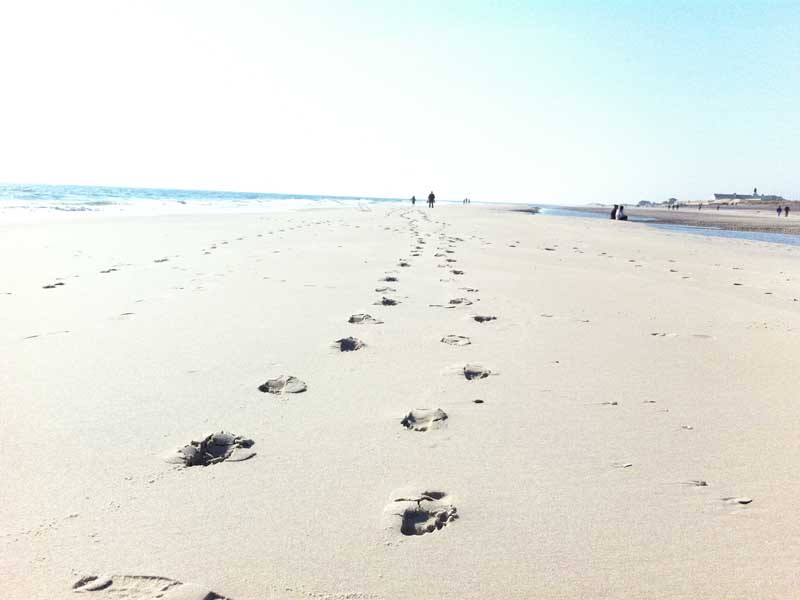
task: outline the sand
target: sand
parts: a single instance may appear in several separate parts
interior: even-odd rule
[[[132,216],[76,213],[2,223],[0,429],[3,439],[0,565],[6,599],[104,598],[181,598],[233,598],[788,598],[798,589],[797,446],[800,333],[799,247],[677,234],[639,224],[521,214],[478,205],[422,207],[376,204],[368,207],[243,214]],[[209,466],[185,466],[167,460],[193,441],[206,450],[217,433],[224,452],[210,451]],[[243,446],[248,460],[215,460]],[[269,380],[283,381],[277,394],[258,391]],[[356,338],[357,352],[341,347],[347,338]]]

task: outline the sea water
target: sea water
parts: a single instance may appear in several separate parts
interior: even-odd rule
[[[673,232],[712,237],[716,237],[792,245],[800,246],[800,236],[789,234],[720,229],[705,227],[686,225],[659,223],[654,218],[629,216],[629,221],[645,222],[651,227]],[[609,214],[597,212],[588,212],[557,208],[539,207],[541,215],[609,219]]]
[[[399,199],[387,198],[323,195],[170,189],[61,185],[0,184],[0,211],[6,214],[14,210],[39,211],[150,213],[199,212],[229,209],[239,211],[337,205],[351,205],[356,206],[379,202],[399,202]]]

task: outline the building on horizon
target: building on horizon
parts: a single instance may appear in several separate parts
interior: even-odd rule
[[[772,201],[786,201],[783,197],[778,195],[748,194],[739,194],[735,193],[731,194],[723,193],[714,193],[714,197],[715,201],[736,201],[749,200]]]

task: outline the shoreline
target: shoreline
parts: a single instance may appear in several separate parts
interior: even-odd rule
[[[693,207],[683,207],[678,210],[644,207],[626,207],[624,212],[632,217],[649,219],[648,224],[666,224],[736,231],[746,231],[762,233],[772,233],[790,235],[800,235],[800,212],[791,212],[789,217],[778,217],[773,209],[745,208],[734,208],[724,207],[719,210],[710,207],[699,210]],[[597,214],[609,215],[611,207],[557,206],[558,209]]]

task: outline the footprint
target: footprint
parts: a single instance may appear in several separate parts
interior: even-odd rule
[[[338,340],[337,339],[335,343],[338,347],[341,352],[347,352],[356,351],[364,347],[365,345],[362,341],[356,338],[352,337],[347,337]]]
[[[287,393],[301,393],[307,391],[307,384],[301,380],[293,376],[286,376],[282,375],[277,378],[268,380],[263,384],[258,387],[259,391],[266,393],[278,394]]]
[[[477,322],[482,323],[492,321],[497,319],[497,317],[496,316],[486,315],[478,315],[471,317]]]
[[[485,401],[481,399],[474,399],[472,402],[475,404],[481,404],[485,403]]]
[[[383,321],[376,319],[370,315],[365,313],[361,313],[359,314],[355,314],[350,317],[348,321],[349,323],[358,324],[382,324]]]
[[[466,298],[460,298],[451,299],[448,304],[455,305],[460,305],[467,306],[472,304],[472,301]]]
[[[402,260],[401,259],[398,263],[398,266],[403,267],[409,267],[412,265],[406,261]]]
[[[441,429],[444,425],[444,421],[448,420],[448,415],[441,409],[415,409],[410,412],[402,419],[401,424],[407,429],[419,432],[424,432],[430,429]]]
[[[56,287],[60,286],[64,286],[66,284],[63,282],[56,282],[56,283],[43,286],[43,289],[53,289]]]
[[[465,346],[471,344],[471,339],[465,336],[455,335],[450,334],[443,337],[440,341],[446,344],[458,346]]]
[[[464,366],[463,371],[464,375],[467,380],[481,379],[486,378],[491,374],[491,369],[486,368],[479,364],[472,363]]]
[[[706,487],[709,485],[708,484],[706,480],[698,479],[693,479],[686,482],[685,481],[685,485],[689,485],[695,487]]]
[[[390,306],[394,306],[400,304],[400,301],[391,298],[385,297],[381,297],[383,298],[379,301],[378,301],[373,304],[379,305]]]
[[[129,600],[150,600],[156,598],[166,600],[232,600],[197,584],[182,582],[162,577],[152,576],[124,575],[93,575],[83,577],[73,584],[72,588],[74,593],[92,593],[92,597],[105,598],[125,598]]]
[[[102,274],[106,274],[118,271],[118,269],[116,268],[107,268],[109,269],[101,270],[100,273]]]
[[[375,288],[375,291],[379,293],[391,292],[395,292],[397,291],[395,288],[386,286],[385,287],[381,287]]]
[[[733,504],[748,505],[753,501],[752,498],[746,497],[725,497],[721,499],[726,503]]]
[[[396,282],[400,280],[397,277],[393,276],[387,276],[383,278],[379,281],[390,282]]]
[[[459,518],[456,507],[452,503],[452,499],[450,495],[444,492],[436,491],[428,491],[416,492],[409,490],[399,490],[392,494],[393,499],[384,511],[388,527],[406,536],[417,536],[441,530],[449,523]]]
[[[479,292],[479,289],[475,288],[467,287],[461,287],[463,288],[458,288],[460,289],[470,293],[474,293]]]
[[[198,466],[207,466],[228,460],[234,462],[247,460],[257,453],[250,449],[254,444],[253,440],[227,432],[221,431],[209,435],[200,441],[192,441],[187,445],[179,449],[174,453],[167,457],[167,462],[182,464],[187,467]]]
[[[461,270],[454,269],[450,271],[450,272],[455,275],[463,275],[465,271]]]
[[[156,259],[152,262],[157,263],[163,263],[168,261],[170,259],[166,258],[162,258],[160,259]],[[226,243],[228,242],[223,242],[223,244]]]

